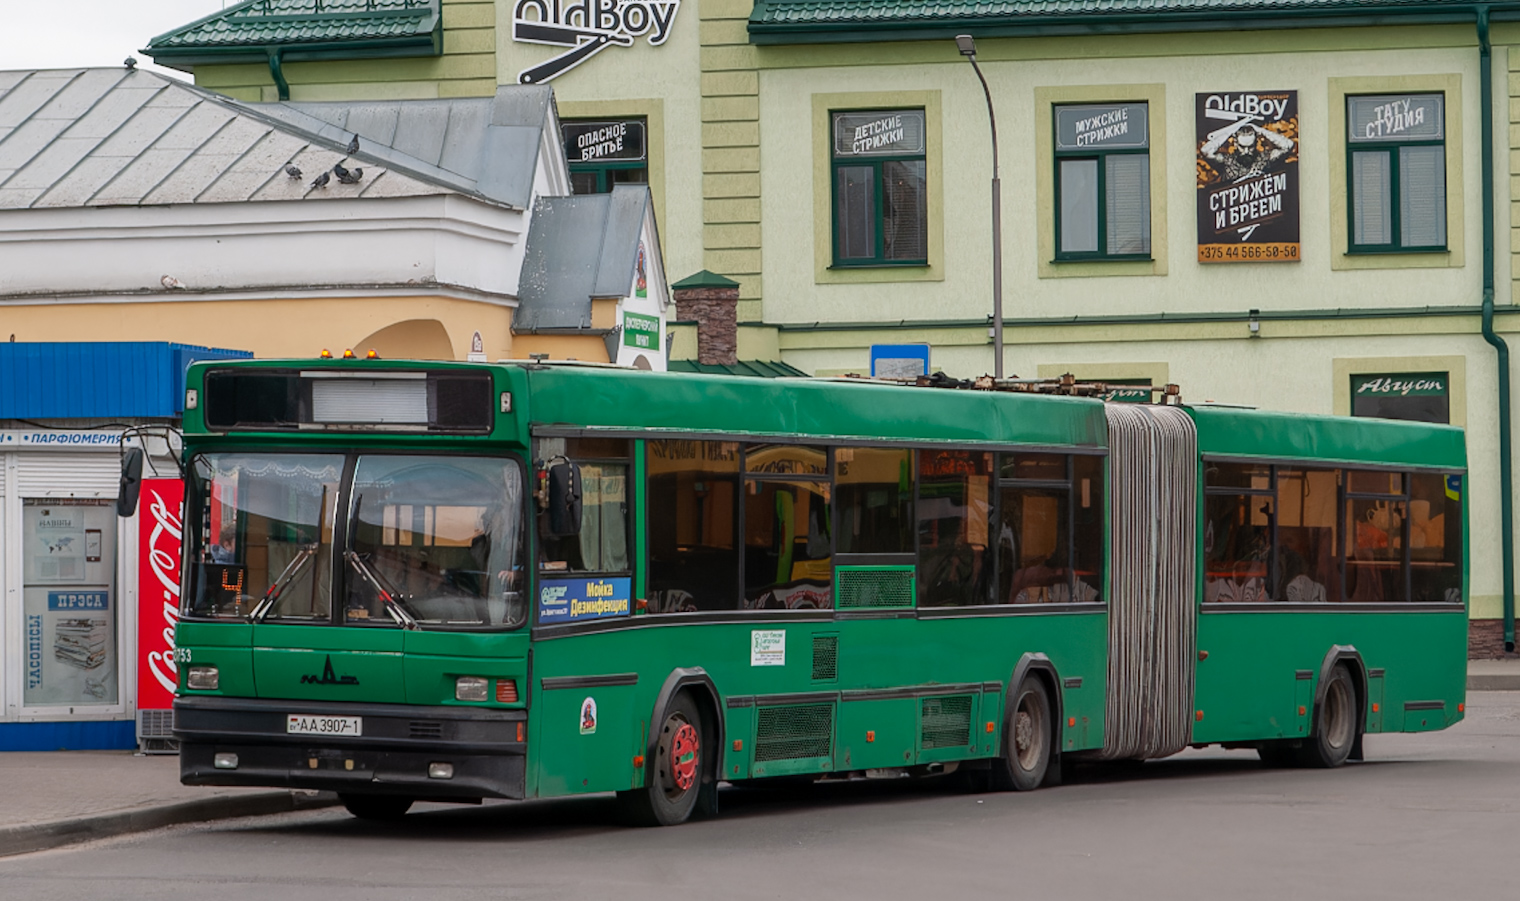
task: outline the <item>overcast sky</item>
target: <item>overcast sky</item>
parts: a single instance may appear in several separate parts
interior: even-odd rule
[[[151,38],[219,10],[237,0],[0,0],[0,70],[97,66],[119,66],[129,54],[138,57],[140,65],[149,66],[149,61],[139,52]]]

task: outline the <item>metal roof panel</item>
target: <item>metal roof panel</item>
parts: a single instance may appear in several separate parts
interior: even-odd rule
[[[0,97],[0,127],[14,128],[28,119],[78,74],[78,70],[46,70],[33,73],[19,82]]]

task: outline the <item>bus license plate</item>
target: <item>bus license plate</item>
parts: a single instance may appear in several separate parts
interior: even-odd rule
[[[362,717],[339,717],[292,714],[287,717],[287,734],[362,736]]]

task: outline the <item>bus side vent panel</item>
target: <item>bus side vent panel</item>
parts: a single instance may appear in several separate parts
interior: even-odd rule
[[[810,704],[806,705],[759,707],[754,757],[757,762],[829,757],[832,753],[834,704]]]
[[[921,747],[925,750],[956,747],[964,748],[972,743],[971,718],[973,697],[969,695],[933,697],[922,698],[920,704],[920,717]]]
[[[915,568],[911,566],[839,566],[835,568],[837,608],[841,610],[911,608],[915,605]]]
[[[838,635],[814,635],[813,640],[812,673],[812,681],[831,682],[836,681],[837,677],[838,647]]]

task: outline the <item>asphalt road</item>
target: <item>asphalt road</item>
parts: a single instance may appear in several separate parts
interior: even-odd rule
[[[1469,694],[1467,721],[1443,734],[1369,736],[1366,762],[1331,771],[1265,770],[1250,751],[1194,751],[1128,771],[1089,770],[1071,784],[1028,794],[965,795],[940,782],[844,784],[786,791],[727,790],[720,818],[666,830],[619,827],[610,797],[461,807],[425,805],[393,827],[360,822],[335,809],[174,829],[0,861],[0,898],[30,901],[98,899],[160,901],[375,901],[431,899],[819,899],[1261,899],[1300,898],[1455,899],[1509,896],[1517,880],[1516,838],[1520,817],[1520,691]]]

